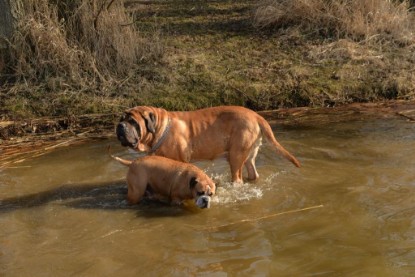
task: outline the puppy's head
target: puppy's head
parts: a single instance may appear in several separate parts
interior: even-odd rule
[[[119,123],[116,128],[116,132],[118,140],[120,141],[122,146],[126,146],[141,151],[148,151],[147,147],[141,143],[142,139],[146,137],[149,133],[154,134],[155,132],[155,126],[156,118],[154,113],[146,107],[139,106],[132,109],[126,110],[122,116]]]
[[[215,191],[216,187],[214,182],[207,176],[199,176],[197,177],[193,177],[191,178],[189,183],[190,189],[195,200],[195,204],[200,208],[210,208],[211,196],[215,194]]]

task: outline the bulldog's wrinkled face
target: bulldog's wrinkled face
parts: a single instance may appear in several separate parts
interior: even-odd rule
[[[193,177],[190,182],[190,188],[192,192],[193,196],[195,200],[195,204],[200,208],[210,208],[211,197],[215,194],[215,188],[216,188],[215,184],[211,179],[206,176],[206,178],[197,178]]]
[[[131,109],[127,110],[121,118],[119,124],[117,125],[116,132],[118,140],[120,141],[122,146],[126,146],[140,151],[144,151],[146,150],[144,146],[139,143],[146,134],[155,132],[154,125],[156,120],[154,114],[150,112]]]
[[[137,148],[137,146],[141,138],[141,134],[142,134],[140,125],[139,124],[131,115],[126,113],[122,116],[118,125],[117,124],[116,132],[118,140],[120,141],[122,146],[127,146],[133,148]]]

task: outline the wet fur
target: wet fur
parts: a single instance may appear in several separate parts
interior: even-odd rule
[[[127,197],[130,204],[135,204],[141,201],[145,196],[152,199],[170,202],[174,204],[180,204],[183,200],[194,199],[197,205],[202,208],[205,208],[204,203],[208,208],[210,204],[210,196],[214,194],[216,187],[213,181],[201,170],[192,164],[188,164],[172,160],[164,157],[154,156],[146,156],[133,161],[123,159],[110,154],[111,157],[123,165],[129,168],[127,175],[128,192]]]

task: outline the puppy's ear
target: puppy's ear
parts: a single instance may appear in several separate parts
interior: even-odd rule
[[[192,177],[189,183],[189,186],[191,190],[195,187],[198,182],[197,183],[196,177]]]
[[[151,112],[149,112],[145,111],[142,115],[145,121],[146,127],[149,132],[154,134],[155,132],[155,127],[156,119],[155,115]]]

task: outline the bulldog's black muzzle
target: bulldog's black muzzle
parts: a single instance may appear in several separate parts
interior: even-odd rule
[[[209,196],[203,195],[204,196],[200,196],[196,201],[196,205],[200,208],[204,209],[205,208],[210,208],[210,204],[211,198]]]
[[[131,126],[130,128],[126,125],[129,123],[124,122],[120,122],[117,126],[116,131],[117,137],[119,141],[120,141],[122,146],[133,147],[133,148],[137,145],[138,141],[133,132],[132,130],[131,132]]]

